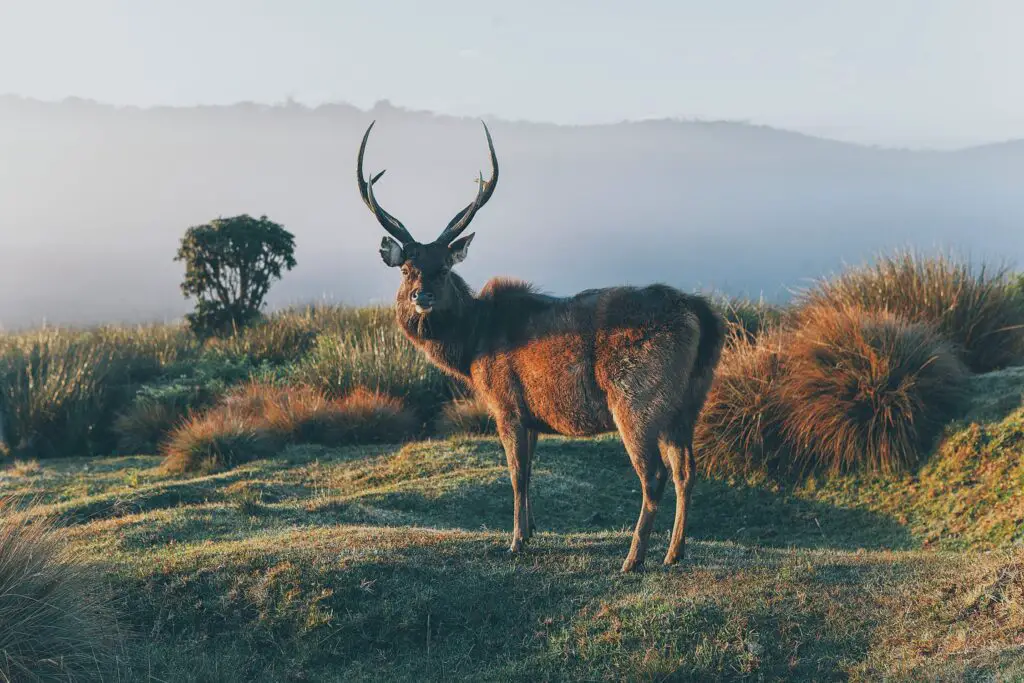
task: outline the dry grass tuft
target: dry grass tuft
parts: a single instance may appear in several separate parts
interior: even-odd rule
[[[11,500],[0,500],[0,681],[42,682],[47,681],[96,681],[113,679],[121,647],[117,621],[102,573],[66,548],[64,532],[52,518],[27,517],[17,513]]]
[[[403,442],[416,435],[419,426],[416,417],[399,399],[358,387],[343,398],[331,399],[315,389],[301,386],[281,386],[257,382],[251,382],[224,399],[220,405],[205,413],[193,416],[172,434],[165,448],[165,468],[172,472],[210,471],[233,466],[251,460],[271,456],[286,443],[334,446],[370,443]]]
[[[483,402],[474,398],[464,398],[455,400],[445,405],[441,414],[437,419],[435,428],[438,434],[444,436],[467,435],[474,435],[483,436],[496,434],[496,424],[492,416]]]
[[[359,386],[341,399],[331,399],[315,389],[302,386],[278,386],[252,382],[227,400],[232,410],[260,424],[264,430],[283,441],[334,446],[362,443],[402,442],[414,435],[418,429],[415,416],[404,408],[403,401]]]
[[[334,427],[334,444],[355,443],[377,443],[402,442],[414,437],[419,427],[417,420],[413,413],[406,409],[402,400],[358,386],[354,391],[342,399],[332,402]]]
[[[777,388],[785,409],[782,432],[804,466],[838,472],[862,469],[885,472],[904,471],[917,465],[929,452],[944,425],[961,412],[966,386],[967,372],[948,343],[929,325],[906,322],[891,314],[830,305],[806,306],[801,315],[801,326],[786,344],[785,361],[786,369]]]
[[[189,472],[208,473],[231,467],[252,460],[268,457],[274,453],[280,445],[256,421],[234,413],[229,409],[216,409],[205,413],[192,415],[180,426],[172,432],[162,449],[164,456],[163,467],[168,473],[177,474]]]
[[[745,329],[733,327],[725,348],[695,434],[695,450],[702,470],[727,476],[761,472],[773,472],[787,469],[790,465],[781,432],[785,408],[778,395],[778,386],[784,370],[785,346],[790,335],[778,329],[763,333],[759,339],[749,335]]]
[[[10,470],[14,475],[22,477],[34,477],[42,474],[42,467],[39,461],[35,459],[27,460],[15,460],[11,465]]]
[[[1020,296],[1014,279],[1008,269],[974,268],[970,264],[947,257],[925,258],[909,251],[879,258],[874,264],[848,270],[830,280],[822,281],[798,298],[798,306],[842,308],[858,306],[874,311],[886,311],[909,321],[932,323],[945,338],[955,344],[965,363],[973,372],[985,372],[1014,364],[1024,359],[1024,297]]]

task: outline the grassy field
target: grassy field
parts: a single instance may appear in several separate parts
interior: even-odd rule
[[[693,494],[686,561],[669,569],[658,564],[671,523],[672,494],[663,501],[646,573],[619,574],[640,503],[639,483],[617,437],[541,439],[530,490],[540,532],[519,557],[506,554],[513,507],[504,456],[481,405],[442,376],[396,329],[388,309],[311,308],[277,313],[231,337],[200,343],[181,326],[38,331],[0,336],[0,681],[652,680],[1024,680],[1024,277],[971,269],[956,261],[896,256],[817,284],[790,307],[717,299],[731,332],[698,434],[700,479]]]
[[[535,471],[535,503],[541,532],[523,556],[506,555],[512,499],[501,449],[493,438],[468,438],[346,448],[292,446],[273,459],[255,461],[219,474],[191,477],[166,476],[156,456],[52,460],[12,467],[0,473],[0,495],[32,500],[23,513],[33,518],[57,513],[68,523],[67,536],[80,555],[103,567],[120,600],[121,628],[130,635],[120,679],[161,681],[444,680],[706,680],[710,678],[769,680],[966,680],[1024,678],[1024,557],[1019,492],[1024,479],[1024,409],[1020,403],[1024,372],[1014,368],[977,382],[979,415],[952,428],[928,467],[909,479],[837,477],[786,488],[766,482],[704,479],[695,488],[688,560],[670,570],[655,564],[641,576],[622,576],[617,572],[639,504],[638,484],[618,439],[541,439]],[[671,515],[660,515],[654,551],[665,546]],[[965,471],[966,448],[985,466]],[[951,482],[947,469],[967,473]]]

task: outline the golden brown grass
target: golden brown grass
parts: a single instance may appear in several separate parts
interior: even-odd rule
[[[887,472],[902,471],[917,465],[930,451],[943,426],[961,411],[967,373],[951,347],[930,325],[906,322],[889,313],[868,311],[858,307],[827,304],[803,308],[800,327],[786,344],[785,357],[786,370],[776,388],[785,407],[782,432],[803,465],[835,472],[863,469]]]
[[[444,406],[435,426],[437,433],[442,436],[467,435],[496,435],[496,423],[484,403],[476,398],[470,397],[453,400]]]
[[[172,432],[162,449],[164,456],[163,468],[170,473],[200,472],[207,473],[230,467],[252,460],[271,456],[279,446],[270,434],[260,428],[256,421],[223,409],[216,409],[205,413],[192,415],[180,426]]]
[[[172,433],[164,449],[165,467],[170,472],[209,471],[233,466],[251,460],[271,456],[285,444],[316,444],[328,446],[406,441],[417,433],[419,425],[414,414],[406,409],[400,400],[362,388],[357,388],[341,399],[331,399],[313,388],[300,386],[281,386],[258,382],[250,382],[227,397],[212,410],[193,416]]]
[[[16,476],[25,477],[33,477],[42,474],[42,467],[39,461],[35,459],[27,460],[15,460],[10,467],[11,472]]]
[[[1024,299],[1017,290],[1015,281],[1008,269],[976,268],[965,262],[948,257],[922,257],[909,251],[878,258],[873,264],[847,270],[834,278],[822,281],[797,298],[797,306],[824,306],[840,309],[855,305],[875,311],[887,311],[910,321],[932,323],[947,340],[954,343],[968,367],[975,372],[985,372],[1011,365],[1024,359]]]
[[[121,645],[117,621],[102,573],[65,546],[65,532],[52,518],[28,517],[17,513],[11,500],[0,500],[0,682],[87,681],[109,680],[115,670]]]
[[[776,328],[755,338],[744,329],[733,327],[695,434],[695,448],[699,464],[704,472],[728,475],[743,475],[753,472],[786,469],[790,466],[781,432],[785,411],[777,390],[784,370],[786,344],[790,334]]]

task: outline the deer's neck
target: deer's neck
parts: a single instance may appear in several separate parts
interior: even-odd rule
[[[454,291],[450,306],[425,316],[418,315],[407,302],[399,302],[396,311],[398,323],[408,338],[418,347],[425,352],[432,362],[446,372],[470,382],[470,368],[479,348],[478,332],[479,326],[478,308],[479,303],[470,287],[458,276],[452,273]]]

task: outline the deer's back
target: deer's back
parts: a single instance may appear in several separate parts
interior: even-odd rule
[[[494,297],[494,332],[490,345],[474,364],[472,379],[479,392],[506,411],[516,411],[526,425],[543,431],[582,436],[616,429],[612,415],[635,412],[671,416],[682,404],[689,375],[695,364],[701,319],[695,308],[706,303],[663,284],[645,287],[619,287],[586,291],[566,298],[535,296],[531,303],[503,308],[500,291]]]

